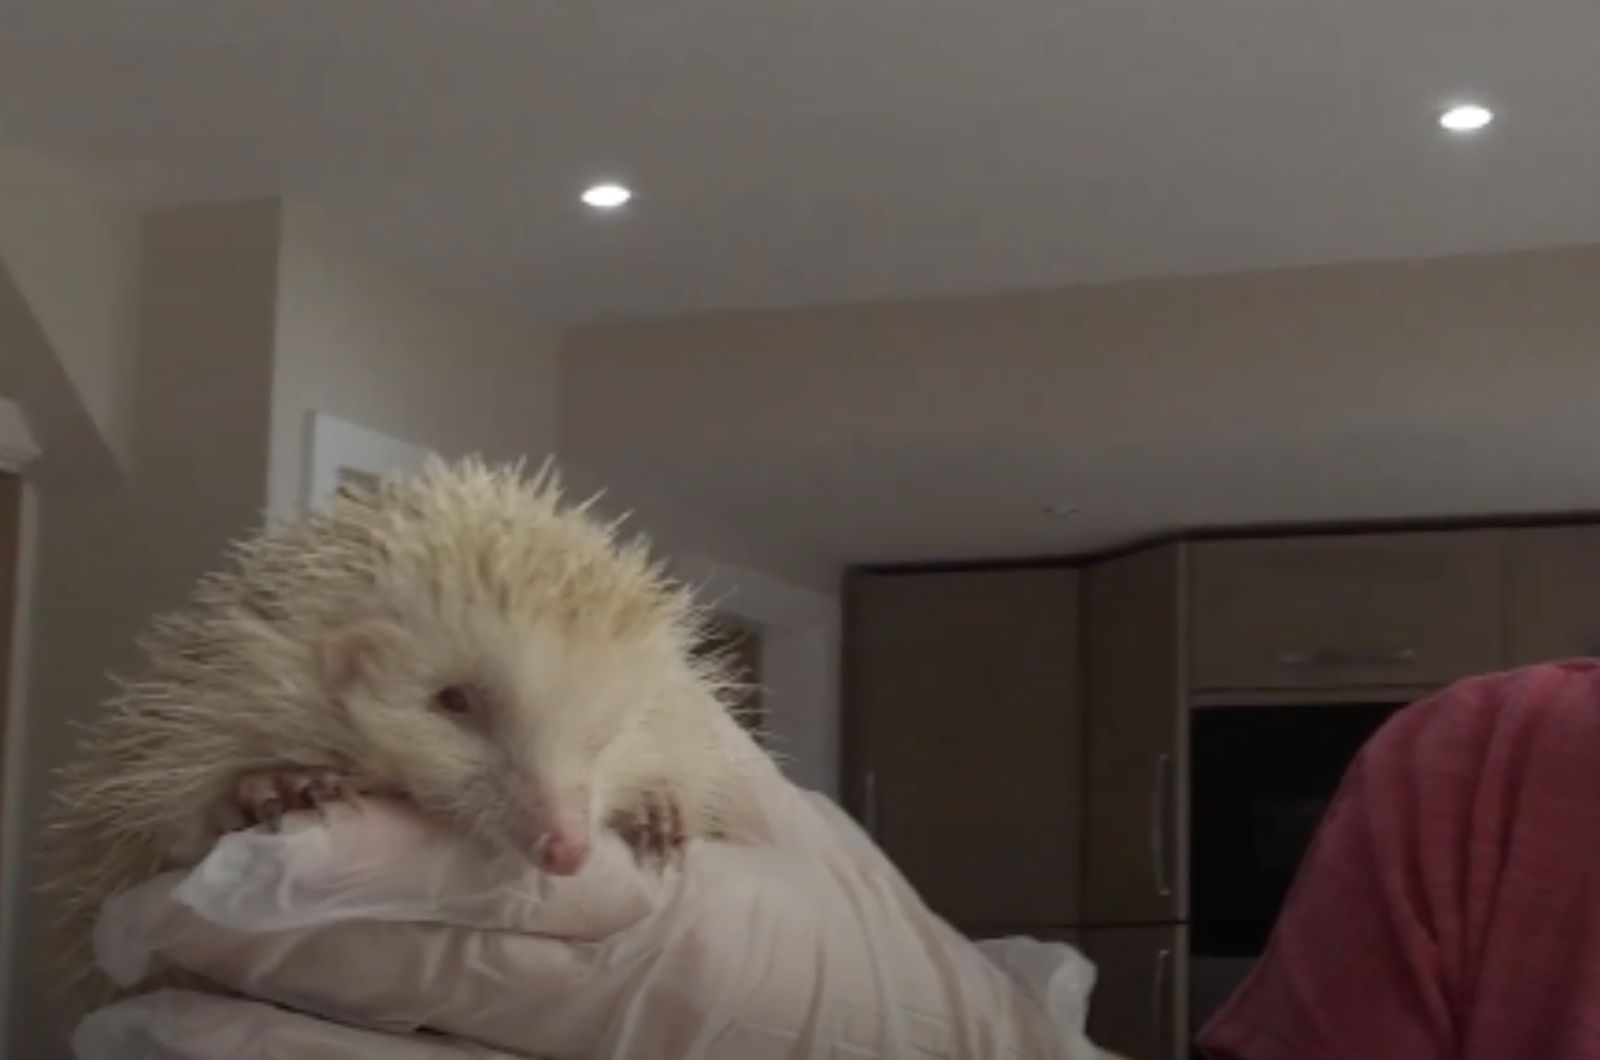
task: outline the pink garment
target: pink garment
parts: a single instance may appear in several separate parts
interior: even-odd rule
[[[1308,852],[1262,963],[1198,1039],[1214,1060],[1595,1060],[1600,1057],[1600,661],[1582,659],[1467,680],[1398,713],[1359,754]]]

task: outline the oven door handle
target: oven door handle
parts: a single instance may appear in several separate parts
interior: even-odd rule
[[[1364,651],[1353,651],[1333,649],[1321,649],[1284,651],[1277,654],[1276,660],[1279,665],[1292,668],[1306,668],[1322,666],[1368,666],[1401,665],[1418,661],[1420,654],[1416,648],[1403,647],[1390,650]]]

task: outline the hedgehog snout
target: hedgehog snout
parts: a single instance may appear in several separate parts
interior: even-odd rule
[[[534,843],[534,862],[541,870],[551,875],[570,876],[579,872],[588,860],[590,849],[587,828],[580,823],[576,827],[558,826],[539,837]]]
[[[511,816],[511,840],[541,871],[558,876],[573,876],[587,863],[591,848],[589,816],[584,798],[567,797],[531,800],[516,806]]]

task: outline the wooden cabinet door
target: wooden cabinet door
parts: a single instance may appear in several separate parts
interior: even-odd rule
[[[1078,576],[1072,569],[866,575],[853,582],[847,660],[851,785],[868,830],[933,909],[966,931],[1018,931],[1076,924],[1081,917],[1081,718],[1079,690]]]
[[[1600,525],[1517,529],[1507,533],[1508,605],[1508,664],[1512,666],[1584,656],[1600,656]]]
[[[1191,1048],[1187,1007],[1187,930],[1181,925],[1157,926],[1090,929],[1086,931],[1086,954],[1097,966],[1097,981],[1091,999],[1088,1026],[1090,1039],[1098,1047],[1134,1060],[1188,1060]]]
[[[1086,755],[1085,917],[1088,924],[1170,922],[1187,916],[1187,704],[1183,672],[1183,545],[1166,545],[1101,563],[1087,570],[1084,582]]]
[[[1365,534],[1200,542],[1191,546],[1191,680],[1195,689],[1307,689],[1382,686],[1435,687],[1465,676],[1496,669],[1501,664],[1503,623],[1502,530]]]

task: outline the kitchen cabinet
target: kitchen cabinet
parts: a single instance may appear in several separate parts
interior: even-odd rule
[[[1378,686],[1433,688],[1468,675],[1497,669],[1503,658],[1504,581],[1502,559],[1502,530],[1429,531],[1203,541],[1190,545],[1190,659],[1192,688],[1199,691],[1226,689],[1330,689]]]
[[[877,842],[933,909],[966,932],[1033,932],[1075,925],[1081,920],[1082,731],[1078,573],[1070,567],[1004,570],[866,574],[853,579],[846,663],[851,741],[848,782],[855,806]]]
[[[1085,573],[1086,851],[1085,915],[1087,923],[1149,923],[1181,920],[1187,915],[1187,703],[1183,664],[1184,622],[1183,605],[1184,545],[1173,543],[1092,565]]]
[[[1085,932],[1085,953],[1097,966],[1098,977],[1089,1012],[1089,1036],[1096,1045],[1133,1060],[1188,1060],[1191,1048],[1184,971],[1188,962],[1186,930],[1182,925],[1092,928]]]
[[[1518,528],[1507,532],[1507,609],[1508,665],[1515,666],[1581,656],[1600,656],[1600,525]]]

